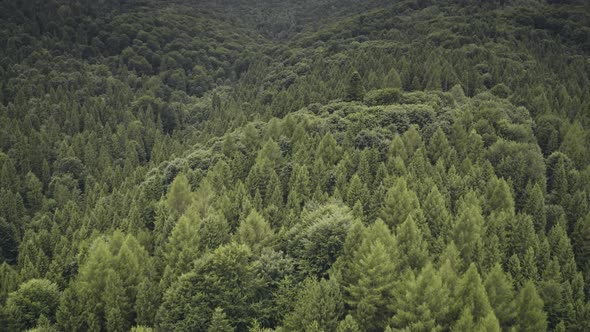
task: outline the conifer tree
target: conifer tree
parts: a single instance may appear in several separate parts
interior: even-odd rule
[[[345,301],[353,310],[353,317],[370,332],[383,329],[386,321],[391,315],[390,307],[398,270],[397,263],[394,259],[396,255],[396,239],[381,220],[377,220],[373,225],[366,230],[361,244],[354,254],[350,263],[342,277],[343,286],[345,291]]]
[[[583,272],[586,273],[590,272],[590,213],[583,218],[579,219],[576,224],[572,235],[572,239],[575,256],[578,264]]]
[[[211,320],[207,329],[208,332],[233,332],[234,330],[230,324],[229,320],[224,312],[222,308],[216,307],[212,315]]]
[[[266,246],[272,243],[274,235],[269,223],[255,210],[252,210],[246,219],[241,222],[236,234],[238,242],[246,244],[250,246],[254,253],[258,253]]]
[[[365,93],[361,77],[357,71],[354,71],[350,78],[349,84],[346,91],[346,101],[362,101]]]
[[[366,187],[366,182],[363,183],[356,172],[351,179],[348,186],[347,199],[347,204],[352,208],[358,200],[363,206],[367,200],[368,190]]]
[[[428,155],[432,164],[436,164],[441,158],[444,163],[448,163],[452,161],[453,155],[453,149],[450,144],[447,137],[442,129],[439,126],[430,140],[427,151],[428,151]]]
[[[341,150],[336,141],[329,130],[323,137],[318,146],[316,153],[317,156],[323,160],[324,164],[330,167],[336,164],[340,157],[340,152]]]
[[[174,227],[169,238],[166,246],[165,255],[166,263],[179,275],[182,273],[187,272],[193,261],[198,257],[200,246],[200,235],[198,232],[199,223],[198,218],[193,211],[187,211],[190,212],[181,217]]]
[[[459,282],[455,293],[455,297],[460,311],[462,310],[462,315],[468,315],[476,326],[480,321],[484,320],[489,313],[493,312],[484,287],[477,269],[474,264],[471,264]],[[467,318],[463,317],[459,321]],[[467,310],[469,314],[465,314]]]
[[[533,282],[529,281],[525,283],[516,299],[516,329],[520,331],[545,331],[547,328],[547,316],[543,309],[543,302],[537,293]]]
[[[431,189],[423,204],[423,209],[425,218],[433,238],[432,249],[433,253],[441,253],[443,250],[451,234],[452,224],[452,217],[447,207],[445,198],[440,192],[437,185],[434,185]]]
[[[408,215],[405,221],[397,228],[397,236],[400,258],[399,268],[402,270],[409,268],[415,271],[420,271],[427,262],[429,258],[428,243],[423,238],[422,232],[416,224],[412,215]]]
[[[188,179],[185,175],[181,173],[175,178],[170,187],[167,197],[167,202],[168,206],[172,209],[180,216],[188,207],[191,203],[193,198],[188,180]]]
[[[396,290],[397,294],[395,302],[392,306],[394,314],[390,321],[390,325],[398,329],[405,329],[434,330],[442,328],[447,323],[448,319],[450,300],[450,293],[448,288],[443,285],[443,281],[438,272],[431,263],[427,263],[416,279],[411,274]]]
[[[311,279],[307,279],[303,284],[296,301],[294,311],[287,315],[284,325],[287,331],[301,331],[306,329],[306,327],[315,322],[318,324],[317,328],[328,331],[334,331],[337,327],[343,304],[339,285],[333,280],[327,280],[323,279],[319,281]]]
[[[406,179],[402,177],[397,179],[395,183],[388,191],[380,211],[379,216],[386,224],[392,228],[396,227],[405,221],[408,215],[413,211],[419,207],[419,202],[415,193],[411,190],[407,188]]]
[[[560,150],[564,152],[567,156],[571,158],[574,163],[580,168],[588,165],[590,157],[586,147],[587,145],[586,135],[587,135],[582,126],[577,120],[569,128],[565,136],[561,145]]]
[[[515,316],[514,297],[515,297],[512,282],[507,274],[503,272],[500,265],[496,263],[487,276],[484,283],[490,304],[496,315],[500,323],[501,328],[504,330],[508,329],[513,324]]]
[[[361,330],[358,324],[351,315],[346,315],[346,316],[338,325],[336,332],[360,332]]]
[[[476,246],[481,239],[481,237],[483,230],[484,221],[478,207],[473,205],[468,205],[463,207],[462,207],[453,230],[453,239],[464,261],[468,263],[474,260],[474,257]]]
[[[545,201],[542,190],[538,183],[533,186],[528,185],[526,191],[525,196],[525,200],[523,208],[523,212],[524,212],[532,216],[534,225],[537,232],[546,232],[546,212]]]

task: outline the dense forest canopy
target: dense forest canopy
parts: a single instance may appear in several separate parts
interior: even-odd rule
[[[586,0],[366,0],[173,0],[8,0],[0,2],[0,329],[8,331],[462,331],[589,331],[590,325],[590,7]]]

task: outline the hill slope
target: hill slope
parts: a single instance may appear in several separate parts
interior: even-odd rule
[[[366,1],[361,7],[350,1],[227,1],[212,1],[51,1],[2,2],[0,9],[0,323],[9,330],[123,331],[127,330],[296,331],[475,330],[585,331],[590,325],[590,166],[590,93],[590,10],[581,0],[558,4],[521,1],[491,3],[472,1]]]

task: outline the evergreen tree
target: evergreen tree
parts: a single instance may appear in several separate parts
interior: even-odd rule
[[[392,258],[396,256],[396,239],[381,220],[377,220],[374,224],[366,230],[360,246],[355,252],[347,269],[346,274],[342,275],[342,279],[346,303],[352,308],[354,318],[369,331],[382,330],[386,321],[392,314],[389,308],[396,281],[396,277],[398,269],[397,262]]]
[[[354,71],[351,76],[349,82],[346,92],[346,101],[362,101],[365,93],[361,77],[357,71]]]
[[[265,247],[272,243],[274,234],[269,224],[256,210],[252,210],[246,219],[241,222],[236,233],[238,242],[249,245],[253,252],[258,253]]]
[[[336,330],[338,332],[358,332],[362,331],[358,324],[351,315],[346,315],[345,319],[341,321],[340,322]]]
[[[409,214],[416,209],[419,208],[419,202],[415,193],[407,187],[406,179],[402,177],[396,180],[395,184],[389,189],[387,193],[379,214],[379,217],[389,226],[393,229],[405,221]]]
[[[587,165],[589,161],[590,155],[585,147],[587,143],[587,135],[582,126],[577,120],[569,128],[565,136],[561,145],[560,150],[564,152],[569,157],[570,157],[577,167],[583,167]]]
[[[233,332],[234,330],[230,324],[229,320],[224,312],[222,308],[216,307],[213,313],[211,320],[207,329],[208,332]]]
[[[578,264],[582,271],[586,273],[590,272],[590,213],[586,217],[579,219],[576,224],[574,231],[572,235],[572,239],[575,257]]]
[[[504,273],[500,265],[496,264],[487,275],[484,283],[490,304],[498,319],[503,330],[509,329],[512,325],[515,319],[514,292],[512,283],[507,274]]]
[[[180,216],[188,207],[191,203],[193,198],[188,180],[188,178],[182,173],[175,178],[170,187],[167,197],[167,202],[168,206],[172,209]]]
[[[181,217],[172,230],[164,253],[166,262],[175,272],[175,274],[179,276],[180,274],[188,271],[192,263],[198,256],[200,252],[200,246],[201,236],[198,231],[199,227],[199,221],[193,210],[189,212]]]
[[[546,222],[545,202],[542,190],[538,183],[533,186],[527,186],[525,197],[525,202],[522,211],[532,216],[534,225],[537,232],[546,232]]]
[[[459,282],[454,295],[458,305],[457,309],[461,312],[462,310],[462,315],[459,320],[458,324],[469,317],[475,326],[485,319],[488,314],[493,311],[488,298],[479,274],[474,264],[471,264]],[[468,315],[465,318],[464,315]]]
[[[449,289],[445,287],[439,273],[429,262],[415,279],[411,274],[397,289],[398,293],[392,308],[395,313],[390,321],[390,325],[398,329],[423,330],[435,330],[440,329],[448,323],[449,306],[451,302]]]
[[[339,285],[333,280],[327,280],[323,279],[319,281],[311,279],[307,279],[303,284],[296,300],[294,310],[286,317],[284,325],[286,330],[291,331],[303,331],[311,324],[316,323],[318,329],[329,331],[334,331],[337,327],[342,308],[342,300]]]
[[[481,240],[481,236],[483,231],[484,220],[477,205],[465,205],[460,212],[453,231],[453,239],[464,261],[468,263],[474,260],[476,251],[476,247]]]
[[[516,329],[520,331],[543,331],[547,330],[547,316],[543,309],[543,301],[538,295],[534,285],[530,280],[524,284],[516,299]]]
[[[355,173],[351,179],[348,187],[348,191],[346,196],[347,198],[347,204],[352,208],[357,201],[363,205],[367,200],[368,190],[366,186],[366,181],[364,185],[359,176]]]
[[[433,185],[424,202],[423,207],[424,214],[433,239],[431,246],[434,253],[440,253],[444,248],[451,235],[452,221],[452,217],[448,209],[445,198],[440,192],[437,185]]]
[[[409,268],[415,271],[420,271],[429,259],[428,244],[423,238],[422,232],[416,224],[412,215],[408,215],[405,221],[397,228],[397,236],[400,258],[399,268],[402,270]]]

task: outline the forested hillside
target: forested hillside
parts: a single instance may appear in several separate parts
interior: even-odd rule
[[[0,331],[304,331],[308,332],[441,331],[589,331],[590,325],[590,8],[587,1],[501,0],[300,1],[276,0],[104,0],[0,1]]]

